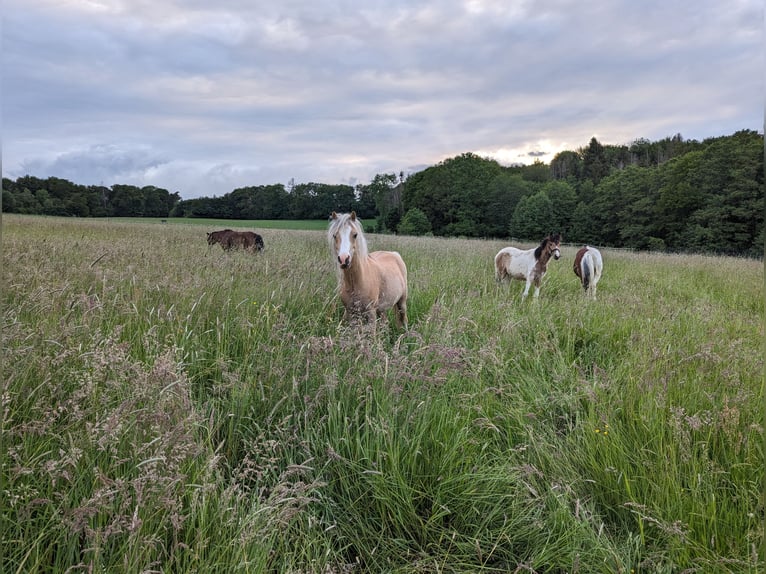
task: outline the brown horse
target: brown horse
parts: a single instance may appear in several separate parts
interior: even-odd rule
[[[341,214],[331,213],[328,234],[329,246],[337,267],[339,293],[345,309],[344,317],[362,317],[372,323],[388,309],[395,307],[395,317],[397,326],[407,328],[406,302],[408,294],[407,281],[407,268],[399,253],[391,251],[377,251],[369,253],[361,223],[353,212]]]
[[[234,231],[229,229],[218,231],[207,233],[207,241],[209,245],[220,244],[223,250],[228,250],[241,248],[247,251],[262,251],[264,247],[263,237],[258,234],[251,231]]]
[[[224,249],[241,248],[247,251],[262,251],[264,247],[263,238],[258,234],[251,231],[242,231],[244,232],[232,231],[225,239]]]
[[[213,245],[217,243],[220,243],[224,249],[228,249],[225,244],[229,234],[234,232],[230,229],[226,229],[224,230],[216,231],[207,233],[207,239],[208,245]]]
[[[561,234],[555,234],[544,238],[538,247],[527,250],[521,250],[514,247],[507,247],[499,251],[495,257],[495,276],[498,281],[508,278],[525,281],[526,285],[522,295],[522,300],[526,297],[532,284],[535,286],[534,298],[538,297],[542,280],[547,270],[547,265],[551,257],[557,260],[560,258],[560,250]]]

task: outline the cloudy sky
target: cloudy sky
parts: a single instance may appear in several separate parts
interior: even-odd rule
[[[764,0],[365,0],[4,0],[2,37],[3,175],[14,179],[24,174],[61,177],[80,184],[156,185],[187,197],[222,195],[240,186],[280,183],[367,183],[378,173],[410,173],[468,151],[498,160],[501,164],[549,162],[558,151],[582,148],[594,136],[604,144],[628,144],[639,137],[654,140],[680,133],[687,139],[702,139],[746,129],[764,131]]]

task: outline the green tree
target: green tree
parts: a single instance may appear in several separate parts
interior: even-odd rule
[[[68,215],[79,217],[88,217],[90,213],[86,194],[78,193],[68,197],[64,207],[67,214]]]
[[[660,183],[657,207],[658,224],[658,231],[669,249],[683,249],[685,244],[690,241],[689,227],[690,218],[702,206],[703,190],[699,176],[704,154],[700,151],[694,151],[670,161],[663,166],[660,172]]]
[[[549,229],[562,233],[564,237],[568,237],[571,231],[573,215],[578,203],[577,195],[573,187],[568,182],[555,180],[549,182],[543,186],[541,192],[545,193],[551,204],[551,219],[549,223]]]
[[[559,231],[551,227],[554,217],[553,206],[546,192],[541,191],[533,195],[521,199],[514,213],[508,230],[511,237],[527,240],[537,240],[541,239],[551,232]]]
[[[583,165],[583,177],[592,180],[595,186],[605,177],[609,174],[610,169],[605,152],[604,145],[603,147],[594,136],[590,141],[588,146],[582,151]]]
[[[2,212],[12,213],[16,212],[16,203],[14,194],[6,189],[2,189]]]
[[[373,191],[366,185],[358,184],[355,189],[356,205],[355,210],[361,219],[371,219],[376,218],[378,214],[375,202],[375,197]]]
[[[583,160],[580,154],[573,151],[562,151],[555,155],[551,162],[550,169],[553,178],[558,180],[571,179],[576,181],[581,179],[583,170]]]
[[[495,161],[468,153],[444,161],[437,165],[408,177],[403,204],[405,211],[415,207],[421,209],[427,216],[436,235],[456,234],[477,236],[486,233],[487,190],[498,175],[505,170]]]
[[[520,174],[504,170],[493,178],[489,183],[485,193],[481,197],[481,221],[484,231],[481,235],[487,237],[506,237],[510,221],[519,202],[524,197],[530,195],[534,192],[535,186],[528,181],[524,180]]]
[[[550,181],[552,177],[551,171],[549,166],[537,159],[531,165],[527,165],[522,167],[520,172],[523,179],[530,182],[543,183]]]
[[[130,185],[124,185],[118,184],[111,187],[111,200],[113,207],[113,215],[119,217],[138,217],[143,216],[143,193],[138,187]]]
[[[417,208],[411,208],[404,216],[401,221],[398,228],[398,233],[406,235],[416,235],[416,236],[428,234],[432,231],[431,225],[425,213],[421,210]]]
[[[751,130],[743,130],[730,137],[715,139],[703,152],[703,160],[698,173],[703,194],[701,208],[690,217],[694,231],[690,241],[704,249],[728,253],[762,253],[762,245],[756,246],[757,238],[761,235],[764,222],[764,183],[763,136]]]
[[[167,198],[169,194],[167,190],[153,186],[146,186],[141,189],[143,197],[143,215],[146,217],[167,217],[169,213]]]
[[[404,188],[404,184],[397,180],[396,174],[376,174],[370,184],[364,187],[363,195],[373,199],[378,215],[377,228],[381,231],[396,230],[403,212],[402,207],[402,197]]]

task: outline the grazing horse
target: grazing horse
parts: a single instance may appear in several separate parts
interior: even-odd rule
[[[344,317],[349,318],[354,316],[364,318],[374,325],[376,318],[394,306],[397,326],[407,328],[406,302],[408,294],[406,266],[399,253],[391,251],[376,251],[369,253],[361,222],[357,219],[356,212],[347,213],[339,214],[332,212],[327,236],[333,259],[337,264],[338,284],[340,297],[345,309]]]
[[[579,250],[576,254],[573,268],[574,272],[580,280],[585,291],[586,296],[591,296],[595,301],[597,284],[601,278],[603,266],[603,262],[601,254],[598,249],[586,245]]]
[[[258,234],[251,231],[234,231],[229,229],[218,231],[207,233],[207,241],[209,245],[220,244],[223,250],[227,251],[233,248],[242,248],[248,251],[253,250],[258,251],[262,251],[264,247],[263,238]]]
[[[233,231],[226,237],[225,242],[224,249],[241,248],[247,251],[262,251],[264,247],[263,238],[257,233],[250,231],[245,231],[241,232]]]
[[[234,232],[230,229],[223,230],[217,231],[207,233],[207,239],[208,245],[214,245],[215,243],[219,243],[222,245],[223,249],[227,249],[226,244],[227,239],[229,234]]]
[[[495,276],[498,282],[508,278],[527,282],[522,294],[522,300],[527,296],[531,285],[534,284],[535,288],[534,297],[538,297],[542,279],[546,273],[548,263],[551,257],[557,260],[560,258],[560,249],[561,235],[557,234],[545,237],[538,247],[524,251],[514,247],[507,247],[500,250],[495,257]]]

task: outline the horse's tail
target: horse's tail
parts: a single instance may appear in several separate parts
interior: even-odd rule
[[[584,256],[581,261],[581,270],[582,274],[581,277],[583,288],[587,291],[589,287],[592,275],[593,275],[593,260],[591,254],[586,252]]]
[[[506,278],[508,274],[507,267],[508,260],[510,256],[507,252],[501,251],[496,255],[495,260],[495,277],[497,282],[501,281]]]

